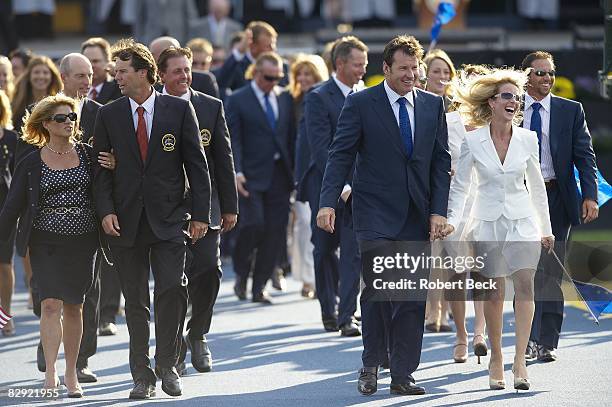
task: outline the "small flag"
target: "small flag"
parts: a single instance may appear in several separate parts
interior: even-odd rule
[[[609,313],[612,309],[612,292],[604,287],[595,284],[585,283],[573,280],[575,287],[594,316],[596,321],[597,321],[600,315]]]
[[[603,176],[599,170],[597,170],[596,175],[597,175],[598,191],[598,203],[599,207],[603,206],[608,200],[612,199],[612,186],[605,180]],[[574,173],[577,185],[580,191],[580,184],[579,173],[576,167],[574,167]]]
[[[4,326],[12,319],[12,316],[6,312],[0,306],[0,329],[5,327]]]
[[[434,48],[439,36],[442,26],[448,23],[455,17],[456,13],[453,3],[447,1],[443,1],[439,3],[437,13],[434,19],[431,30],[430,35],[431,39],[430,50]]]

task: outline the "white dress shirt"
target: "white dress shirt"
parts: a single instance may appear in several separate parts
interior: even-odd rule
[[[550,146],[550,121],[551,95],[549,94],[543,99],[541,101],[537,101],[529,95],[525,93],[525,106],[524,113],[523,128],[530,129],[531,119],[533,111],[532,104],[538,102],[542,105],[539,111],[541,118],[542,129],[541,140],[541,153],[540,162],[542,174],[546,182],[557,177],[556,176],[554,170]]]
[[[180,96],[177,96],[184,100],[190,101],[191,94],[189,90],[187,92]],[[165,86],[164,86],[161,93],[165,95],[175,96],[168,93]]]
[[[152,125],[154,112],[156,92],[153,89],[151,94],[145,102],[142,105],[140,105],[132,99],[130,97],[129,100],[132,112],[134,128],[137,132],[138,122],[138,115],[137,108],[140,106],[144,107],[144,116],[146,124],[147,136],[149,140],[150,138]]]
[[[400,105],[398,101],[399,98],[404,97],[407,99],[406,107],[407,109],[410,123],[412,139],[414,144],[415,125],[414,106],[414,93],[412,92],[402,96],[397,93],[389,86],[385,79],[384,86],[387,96],[395,117],[397,123],[399,128],[399,113]]]
[[[250,83],[253,90],[265,114],[266,111],[265,100],[265,93],[259,88],[253,79]],[[269,94],[268,99],[272,107],[274,114],[276,120],[278,120],[279,112],[278,103],[276,95],[276,87]]]
[[[337,86],[339,87],[345,99],[349,94],[350,93],[354,91],[354,89],[345,84],[338,79],[336,73],[334,73],[336,72],[332,73],[332,77]]]

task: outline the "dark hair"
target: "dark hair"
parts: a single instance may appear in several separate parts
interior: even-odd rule
[[[123,61],[131,61],[131,65],[135,70],[139,70],[143,69],[147,70],[147,78],[150,84],[155,84],[158,80],[157,65],[153,56],[150,51],[145,45],[136,42],[131,38],[129,39],[122,39],[116,42],[112,47],[112,58],[114,62],[117,58]]]
[[[335,71],[336,67],[336,60],[339,58],[346,62],[353,48],[363,52],[368,52],[368,47],[360,40],[354,36],[344,36],[335,41],[331,51],[331,58],[332,66]]]
[[[532,66],[533,61],[540,59],[545,59],[549,60],[554,67],[555,65],[553,55],[545,51],[536,51],[527,55],[523,60],[521,66],[521,70],[526,70]]]
[[[404,54],[415,57],[419,60],[422,60],[424,53],[422,46],[416,38],[412,36],[403,35],[397,36],[387,43],[383,51],[383,61],[390,67],[392,66],[394,55],[396,51],[401,50]]]
[[[8,57],[11,59],[16,57],[19,58],[23,61],[24,68],[28,65],[30,60],[35,56],[30,49],[15,49],[9,53]]]
[[[164,50],[160,55],[157,63],[159,71],[165,73],[168,64],[168,60],[172,58],[185,56],[191,62],[193,58],[192,52],[189,48],[185,47],[178,48],[171,46]]]
[[[110,62],[111,56],[111,47],[109,43],[106,39],[99,37],[93,37],[88,39],[81,44],[81,53],[83,53],[86,48],[92,47],[96,47],[100,48],[104,55],[106,60]]]

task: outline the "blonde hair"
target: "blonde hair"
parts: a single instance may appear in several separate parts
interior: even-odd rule
[[[474,75],[469,78],[463,74],[455,80],[452,88],[454,89],[454,96],[453,100],[459,104],[458,110],[464,120],[466,125],[479,127],[489,124],[492,118],[492,111],[489,105],[489,100],[499,92],[499,88],[505,84],[511,84],[517,87],[520,95],[524,95],[524,90],[527,80],[525,73],[511,68],[502,68],[500,69],[492,69],[490,73],[482,75]],[[514,117],[513,122],[518,125],[522,120],[522,114],[519,109],[518,113]]]
[[[185,46],[185,47],[190,49],[193,52],[203,52],[208,55],[212,55],[213,51],[213,45],[207,40],[203,38],[197,37],[199,38],[194,38],[189,41]]]
[[[255,70],[261,68],[264,62],[269,62],[275,64],[283,69],[283,61],[281,57],[277,53],[273,52],[266,52],[259,55],[254,63],[251,64],[247,69],[244,76],[246,80],[252,80],[254,76]]]
[[[43,125],[44,122],[50,121],[56,109],[60,106],[65,105],[71,108],[72,112],[77,112],[78,108],[78,101],[62,94],[52,96],[48,96],[37,103],[31,113],[26,113],[24,120],[24,124],[21,129],[23,135],[21,137],[26,143],[39,147],[43,147],[48,144],[50,137],[49,133]],[[80,139],[81,133],[79,129],[79,120],[76,120],[74,128],[74,132],[71,138],[74,141]]]
[[[328,80],[329,76],[328,70],[324,60],[320,56],[312,54],[298,54],[291,66],[289,76],[289,83],[288,88],[294,99],[299,99],[304,95],[300,85],[297,81],[297,76],[302,69],[308,69],[315,80],[315,83]]]
[[[44,65],[50,70],[51,76],[51,82],[47,91],[48,95],[54,96],[63,89],[63,83],[59,71],[51,59],[45,56],[36,56],[31,59],[22,75],[18,78],[16,85],[16,91],[12,100],[13,120],[15,122],[17,118],[21,117],[24,113],[27,106],[35,102],[30,78],[32,70],[39,65]],[[15,127],[19,127],[22,123],[14,123]]]
[[[0,55],[0,66],[4,66],[7,71],[6,87],[7,88],[3,89],[10,100],[13,97],[15,89],[15,79],[13,74],[12,65],[10,61],[6,56]]]
[[[11,126],[12,120],[12,115],[10,103],[8,96],[4,90],[0,90],[0,128],[9,128],[13,126]]]
[[[440,49],[435,48],[431,51],[424,57],[423,61],[426,65],[428,74],[430,70],[430,67],[434,60],[438,59],[443,61],[448,67],[450,71],[450,82],[457,76],[456,70],[452,61],[446,52]],[[448,95],[450,91],[449,90],[449,86],[445,86],[445,94]]]
[[[451,87],[449,89],[449,93],[451,96],[456,94],[456,87],[463,83],[467,82],[467,80],[475,76],[484,75],[491,73],[491,68],[486,65],[482,64],[481,65],[475,64],[463,64],[460,69],[459,73],[457,75],[462,79],[455,80],[451,83]],[[448,108],[448,112],[458,111],[460,104],[458,100],[452,99],[451,98],[452,102]]]

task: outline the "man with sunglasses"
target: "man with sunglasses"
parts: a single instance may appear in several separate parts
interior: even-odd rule
[[[293,184],[293,148],[295,137],[295,129],[292,97],[288,91],[280,89],[277,85],[283,78],[283,61],[275,52],[260,54],[255,63],[252,80],[227,98],[227,121],[230,130],[239,200],[240,219],[233,259],[234,270],[237,276],[234,290],[239,299],[246,300],[246,283],[251,267],[251,259],[257,250],[253,270],[252,301],[271,305],[271,299],[264,289],[278,262],[280,253],[279,247],[284,247],[290,204],[289,199]]]
[[[590,134],[586,123],[584,111],[580,103],[552,95],[551,91],[555,80],[555,68],[553,56],[549,52],[537,51],[527,55],[522,63],[522,68],[528,75],[527,92],[524,103],[524,118],[523,127],[536,132],[540,147],[540,158],[542,174],[545,181],[552,229],[557,244],[555,249],[560,259],[564,259],[566,242],[572,226],[593,221],[598,217],[596,165]],[[557,359],[556,353],[563,320],[564,299],[560,286],[563,272],[550,255],[543,254],[535,276],[535,310],[529,343],[526,352],[527,361],[537,359],[543,362],[551,362]],[[578,169],[582,194],[579,194],[574,174],[574,166]]]

